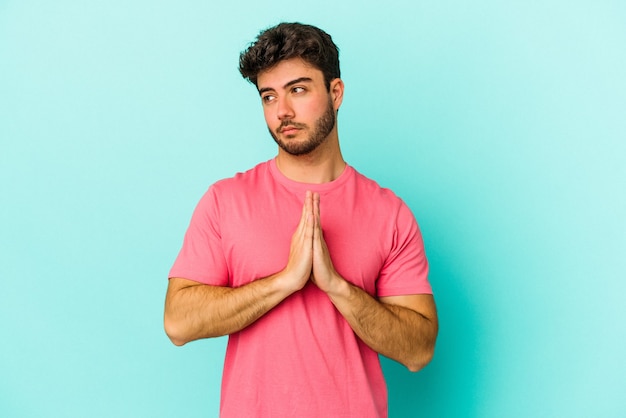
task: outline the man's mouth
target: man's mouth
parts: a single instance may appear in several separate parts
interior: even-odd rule
[[[288,135],[292,135],[298,132],[299,130],[300,129],[290,125],[280,129],[280,132],[283,134]]]
[[[305,127],[305,125],[297,123],[290,121],[283,121],[283,123],[279,126],[278,131],[280,133],[286,135],[293,135],[297,133],[297,132]]]

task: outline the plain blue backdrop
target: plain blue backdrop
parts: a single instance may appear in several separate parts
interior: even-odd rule
[[[622,1],[409,1],[225,2],[185,1],[0,1],[0,417],[217,417],[225,338],[197,342],[178,349],[167,340],[162,328],[162,311],[168,273],[196,202],[211,183],[273,157],[276,150],[264,124],[258,94],[237,73],[238,55],[261,29],[284,20],[312,23],[328,31],[340,47],[345,96],[338,122],[344,158],[352,165],[402,197],[414,211],[424,235],[440,317],[440,335],[433,363],[415,375],[384,359],[392,417],[626,417],[626,309],[623,303],[626,273],[626,7]]]

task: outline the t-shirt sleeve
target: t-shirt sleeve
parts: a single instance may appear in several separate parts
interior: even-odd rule
[[[169,278],[177,277],[211,285],[228,286],[228,270],[223,251],[219,225],[219,206],[215,186],[212,186],[201,199],[194,211],[188,228],[185,234],[182,247],[169,273]]]
[[[377,296],[392,296],[412,294],[432,294],[432,289],[428,279],[428,273],[429,269],[424,247],[422,236],[415,218],[406,204],[401,202],[396,218],[392,241],[391,250],[381,270],[377,284]]]

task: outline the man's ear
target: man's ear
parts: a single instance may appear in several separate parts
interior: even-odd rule
[[[334,110],[338,110],[343,101],[344,85],[343,81],[339,78],[336,78],[331,81],[330,86],[330,93],[333,104]]]

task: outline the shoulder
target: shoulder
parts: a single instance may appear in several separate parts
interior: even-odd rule
[[[231,177],[221,179],[210,185],[198,203],[198,207],[206,209],[210,207],[216,210],[221,207],[227,208],[234,204],[240,203],[242,199],[248,199],[256,193],[264,188],[263,184],[267,184],[269,175],[268,171],[267,162],[263,162],[246,171],[237,173]]]
[[[266,181],[269,175],[269,162],[265,161],[246,171],[237,173],[231,177],[222,179],[213,184],[210,188],[219,191],[233,190],[250,188]]]
[[[404,202],[395,192],[388,188],[380,186],[378,182],[364,175],[353,168],[354,172],[354,176],[355,188],[361,196],[367,200],[369,206],[374,205],[379,206],[386,210],[398,209],[402,206],[406,206]]]
[[[412,229],[416,227],[417,222],[412,210],[394,191],[388,188],[380,186],[376,181],[369,178],[355,170],[355,185],[357,200],[360,211],[368,213],[372,217],[381,221],[381,223],[393,229],[402,228],[407,228]]]
[[[249,197],[266,188],[271,176],[269,172],[269,166],[268,162],[263,162],[246,171],[240,172],[231,177],[219,180],[210,186],[205,196],[212,197],[218,201],[223,202],[227,201],[232,198]]]

